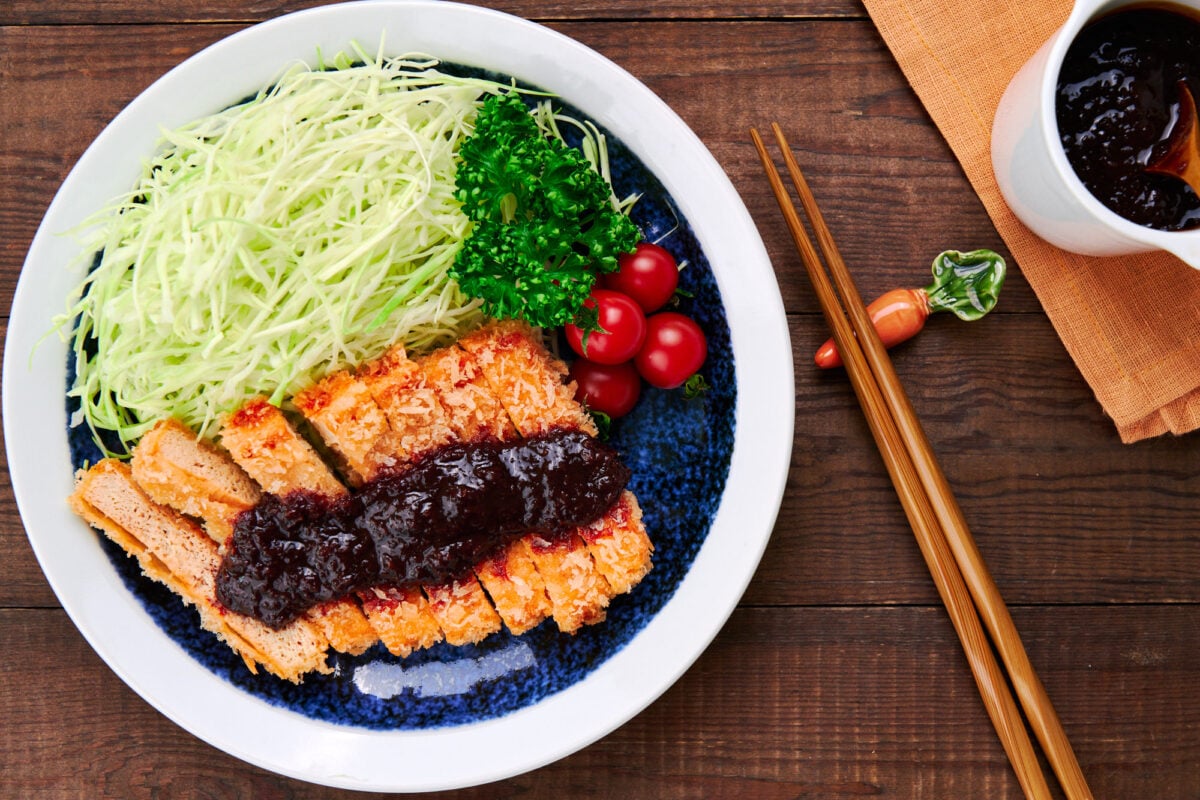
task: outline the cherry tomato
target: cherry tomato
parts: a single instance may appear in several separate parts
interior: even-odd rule
[[[680,386],[699,370],[707,355],[707,342],[702,330],[691,318],[677,312],[662,312],[648,317],[645,344],[635,358],[635,365],[639,373],[648,383],[659,388],[670,389]]]
[[[645,314],[637,303],[627,295],[606,289],[594,289],[584,306],[597,309],[598,323],[603,330],[588,332],[585,345],[583,329],[570,323],[564,327],[568,342],[576,353],[592,361],[603,364],[617,364],[632,359],[641,348],[646,335],[647,326]]]
[[[590,409],[603,413],[614,419],[625,415],[633,408],[639,398],[641,390],[641,380],[631,360],[613,365],[599,364],[581,357],[571,365],[570,374],[577,384],[576,398],[587,404]]]
[[[659,310],[671,299],[678,285],[678,266],[673,256],[661,246],[642,241],[632,253],[621,254],[618,258],[619,270],[601,275],[601,282],[604,287],[630,295],[647,313]]]

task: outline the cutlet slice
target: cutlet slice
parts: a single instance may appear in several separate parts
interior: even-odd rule
[[[521,322],[504,321],[482,328],[461,339],[459,344],[474,354],[484,374],[523,436],[531,436],[559,427],[596,434],[595,423],[574,397],[574,384],[564,381],[568,375],[565,365],[551,357],[532,330]],[[613,594],[626,593],[652,569],[653,546],[646,532],[636,498],[626,491],[620,500],[604,517],[577,531],[591,553],[600,572],[608,582]]]
[[[368,480],[380,473],[380,467],[351,450],[340,450],[337,441],[367,441],[374,434],[374,453],[392,448],[396,466],[408,462],[442,443],[440,439],[452,436],[437,394],[431,391],[428,378],[407,356],[402,348],[392,348],[376,363],[369,363],[359,370],[362,379],[347,374],[336,382],[343,396],[334,396],[333,402],[347,407],[351,400],[367,408],[352,414],[342,414],[325,420],[333,435],[328,441],[351,468]],[[423,586],[429,609],[448,643],[456,645],[478,642],[500,628],[501,620],[475,576],[469,573],[446,584]],[[398,419],[399,428],[367,430],[361,419]],[[370,389],[373,382],[392,413],[382,409]],[[410,448],[402,453],[395,449],[402,441]]]
[[[531,555],[538,572],[544,580],[553,607],[552,616],[560,630],[566,633],[575,633],[581,626],[599,623],[605,619],[607,606],[611,597],[611,590],[596,566],[585,544],[575,535],[547,538],[531,533],[527,538]]]
[[[233,521],[240,512],[253,507],[259,500],[261,493],[257,484],[223,452],[197,435],[177,419],[166,419],[159,422],[140,439],[132,454],[131,465],[133,478],[153,500],[190,516],[202,519],[209,534],[219,545],[231,535]]]
[[[397,442],[398,449],[409,461],[418,454],[427,452],[453,440],[454,434],[446,418],[446,413],[425,371],[414,361],[409,358],[403,345],[397,343],[381,356],[360,366],[359,377],[370,392],[376,404],[384,413]]]
[[[347,371],[342,370],[331,374],[293,397],[293,402],[339,459],[351,485],[360,486],[373,475],[400,462],[402,452],[385,414],[374,401],[366,384],[356,379]]]
[[[363,653],[383,637],[372,623],[359,603],[352,599],[345,598],[325,602],[309,609],[303,617],[320,628],[330,643],[331,647],[339,652],[355,655]]]
[[[505,322],[490,324],[460,339],[459,344],[477,367],[480,379],[487,387],[515,428],[516,435],[527,437],[560,428],[582,429],[594,435],[595,427],[590,417],[573,399],[573,390],[562,382],[565,366],[551,358],[526,325]],[[528,551],[545,585],[556,624],[564,632],[573,632],[583,625],[601,621],[613,592],[594,562],[583,539],[573,533],[550,540],[538,535],[528,536]]]
[[[503,406],[492,391],[471,354],[457,347],[451,346],[433,352],[419,361],[419,368],[428,378],[428,382],[436,391],[455,441],[470,442],[483,440],[506,441],[516,438],[517,432]]]
[[[161,504],[201,520],[210,536],[220,544],[231,534],[236,516],[256,503],[261,495],[259,487],[226,452],[203,440],[177,420],[162,420],[142,438],[134,449],[131,464],[132,477],[147,494]],[[379,639],[354,601],[332,601],[312,610],[305,616],[323,632],[333,648],[341,652],[356,654],[363,652]]]
[[[220,433],[220,442],[242,469],[268,493],[281,496],[301,488],[328,497],[340,497],[346,490],[310,444],[294,430],[282,412],[261,396],[250,400],[226,418]]]
[[[546,584],[538,570],[530,548],[529,535],[510,543],[500,553],[475,566],[476,575],[491,599],[507,628],[515,635],[520,635],[530,630],[552,615],[553,608],[546,590]]]
[[[568,369],[564,363],[552,357],[529,326],[516,321],[506,320],[488,324],[459,339],[458,345],[473,355],[491,389],[502,404],[521,436],[527,437],[562,428],[582,431],[592,436],[597,435],[597,429],[592,418],[574,398],[575,384],[567,382]]]
[[[405,657],[417,650],[429,647],[443,639],[443,631],[430,609],[428,602],[420,587],[376,587],[359,594],[364,611],[375,626],[385,647],[394,655]]]
[[[423,586],[431,612],[438,622],[448,643],[457,646],[479,642],[501,629],[502,621],[475,574],[469,572],[459,578],[444,584]]]
[[[202,627],[214,633],[239,654],[253,673],[260,665],[275,676],[298,683],[307,672],[331,672],[326,662],[327,641],[320,631],[303,618],[275,631],[255,619],[223,609],[215,599],[215,577],[219,562],[217,546],[195,522],[172,509],[155,503],[134,481],[130,466],[113,459],[104,459],[79,476],[70,503],[76,513],[138,559],[144,574],[166,585],[199,612]]]
[[[268,492],[281,496],[297,490],[313,491],[327,497],[339,497],[347,491],[311,445],[297,433],[280,410],[261,399],[255,399],[229,416],[222,429],[221,441],[237,463]],[[441,639],[440,631],[430,635],[428,621],[420,618],[430,612],[422,601],[404,604],[364,604],[359,614],[364,614],[375,637],[385,642],[406,642],[405,655],[414,648],[430,646]],[[341,624],[343,615],[353,617],[349,609],[324,607],[315,617],[333,629]],[[340,606],[355,605],[351,599],[336,601]]]
[[[614,505],[604,516],[590,524],[578,528],[577,532],[586,544],[598,569],[608,582],[614,594],[627,593],[642,580],[652,567],[651,557],[654,549],[642,522],[642,511],[633,493],[625,489]]]

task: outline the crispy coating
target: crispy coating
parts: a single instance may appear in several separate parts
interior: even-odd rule
[[[450,442],[454,435],[435,389],[431,384],[427,372],[415,361],[409,359],[403,346],[398,344],[392,347],[380,357],[364,364],[359,371],[359,377],[368,388],[376,404],[385,414],[399,451],[407,459],[412,459],[423,453]]]
[[[634,494],[626,489],[621,495],[612,509],[599,519],[578,529],[579,535],[587,545],[599,571],[605,578],[615,594],[627,593],[642,580],[652,567],[651,557],[654,549],[642,522],[642,512]]]
[[[435,447],[455,439],[453,415],[448,413],[430,376],[419,364],[410,360],[402,348],[393,347],[378,360],[364,365],[357,373],[362,378],[327,379],[323,383],[338,387],[329,401],[346,409],[356,405],[358,411],[326,419],[331,435],[327,440],[350,467],[369,481],[385,468],[363,453],[388,454],[393,458],[386,468],[401,466]],[[475,576],[468,574],[447,584],[423,586],[427,609],[447,642],[458,645],[478,642],[500,629],[501,619]],[[362,442],[366,447],[357,449],[343,448],[335,443],[343,441]],[[383,428],[364,422],[377,419],[386,420]],[[428,620],[420,619],[415,623],[420,630],[428,626]],[[418,632],[410,637],[414,641],[425,641]],[[421,615],[422,611],[405,609],[408,615]]]
[[[227,449],[234,459],[266,492],[280,496],[301,487],[326,496],[335,497],[347,491],[312,446],[295,431],[280,409],[260,397],[251,400],[226,418],[220,433],[220,443]]]
[[[340,371],[330,375],[313,386],[296,394],[292,401],[332,451],[338,455],[350,484],[360,486],[372,476],[399,463],[402,459],[402,451],[391,430],[386,416],[373,399],[367,385],[348,371]]]
[[[485,376],[523,436],[531,436],[559,427],[596,434],[594,422],[574,397],[574,385],[563,382],[567,367],[551,357],[527,326],[514,322],[501,322],[481,329],[460,339],[459,344],[475,356]],[[653,548],[641,520],[641,511],[631,493],[627,493],[604,517],[578,531],[577,535],[590,552],[599,571],[608,584],[611,594],[627,593],[650,571]],[[568,592],[562,599],[564,616],[574,620],[575,609],[586,603]],[[582,587],[589,592],[592,584],[588,577],[571,575],[566,587]]]
[[[527,325],[513,321],[504,321],[485,326],[459,339],[458,346],[471,353],[496,397],[500,400],[520,435],[528,437],[559,428],[581,430],[594,437],[597,433],[594,421],[574,398],[575,384],[566,380],[568,372],[566,365],[552,357]]]
[[[513,542],[496,555],[476,566],[476,574],[506,626],[514,634],[519,635],[535,627],[551,615],[552,607],[546,591],[545,583],[534,562],[527,537]]]
[[[396,656],[405,657],[417,650],[429,647],[443,640],[444,634],[430,607],[421,587],[378,587],[359,595],[365,613],[387,649]]]

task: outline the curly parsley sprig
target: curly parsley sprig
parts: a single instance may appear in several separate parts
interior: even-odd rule
[[[513,93],[490,96],[479,110],[474,132],[460,145],[456,195],[473,224],[471,231],[457,255],[451,273],[465,293],[483,300],[485,313],[498,318],[521,318],[538,327],[551,327],[576,322],[598,274],[616,271],[618,254],[632,251],[641,236],[635,224],[613,204],[611,187],[580,152],[558,139],[544,136],[522,100]]]

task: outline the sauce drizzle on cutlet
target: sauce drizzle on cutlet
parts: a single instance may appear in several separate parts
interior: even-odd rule
[[[296,492],[281,498],[266,494],[256,506],[239,515],[217,574],[216,598],[224,607],[256,618],[275,629],[284,626],[315,604],[375,586],[402,586],[418,583],[441,583],[461,575],[511,541],[530,532],[554,537],[596,520],[613,505],[631,476],[612,448],[580,431],[557,430],[514,442],[480,441],[443,446],[402,471],[376,477],[355,493],[332,499],[307,492]]]

